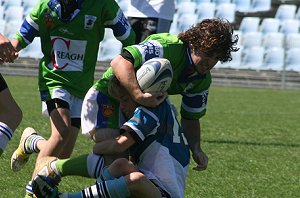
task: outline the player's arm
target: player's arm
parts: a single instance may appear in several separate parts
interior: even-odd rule
[[[127,150],[130,146],[134,144],[135,142],[134,138],[127,132],[126,132],[114,139],[111,139],[103,141],[96,143],[94,147],[93,148],[93,152],[96,154],[105,154],[109,155],[112,154],[116,154],[121,153]]]
[[[121,54],[123,55],[119,55],[112,60],[111,62],[111,66],[113,70],[114,73],[120,82],[127,90],[135,101],[143,106],[154,107],[158,106],[165,98],[165,94],[163,93],[158,92],[152,93],[143,93],[140,88],[136,79],[135,71],[133,63],[132,57],[128,57],[129,55],[130,54],[125,52]]]
[[[200,121],[198,120],[190,120],[183,118],[181,119],[183,130],[184,130],[184,134],[187,139],[189,147],[192,152],[192,156],[197,165],[194,169],[199,171],[204,170],[207,168],[208,162],[208,158],[206,154],[202,151],[200,143],[201,139],[201,134]]]
[[[6,37],[1,34],[0,35],[0,63],[7,62],[13,62],[18,56],[18,54],[16,50],[11,43]]]

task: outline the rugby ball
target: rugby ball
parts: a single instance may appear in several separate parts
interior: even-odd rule
[[[172,81],[173,75],[173,71],[170,63],[168,59],[162,58],[153,58],[148,60],[137,70],[136,75],[137,80],[140,87],[142,91],[147,92],[155,92],[160,91],[164,92],[165,91],[169,88]]]

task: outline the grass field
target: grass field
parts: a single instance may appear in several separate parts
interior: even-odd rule
[[[186,193],[185,197],[193,198],[206,197],[249,198],[268,197],[272,198],[276,197],[281,198],[300,197],[300,124],[299,120],[300,110],[300,92],[287,90],[252,89],[221,87],[212,87],[209,95],[207,115],[201,120],[202,130],[202,146],[209,157],[209,168],[202,172],[197,172],[190,169],[187,180]],[[10,170],[10,156],[17,146],[23,129],[28,126],[32,126],[43,136],[48,137],[50,129],[48,119],[41,116],[41,109],[36,78],[13,77],[5,76],[13,95],[23,110],[24,117],[12,140],[0,160],[0,198],[18,198],[24,196],[24,186],[29,179],[34,165],[34,155],[27,164],[20,172],[15,173]],[[61,191],[75,191],[92,184],[95,180],[76,177],[63,178],[60,187]],[[90,153],[93,143],[80,135],[77,142],[73,156]],[[171,97],[172,101],[179,107],[180,97]],[[190,162],[192,168],[195,162]]]

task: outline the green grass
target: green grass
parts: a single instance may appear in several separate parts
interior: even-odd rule
[[[219,87],[212,87],[210,91],[207,115],[201,120],[202,130],[202,146],[210,158],[208,169],[202,172],[197,172],[190,169],[187,177],[186,196],[190,198],[209,197],[247,198],[268,197],[272,198],[277,197],[300,197],[300,124],[299,120],[300,110],[300,91]],[[2,156],[0,162],[0,197],[18,198],[24,196],[24,186],[29,179],[34,165],[34,155],[27,164],[20,172],[15,173],[10,170],[10,156],[17,146],[23,129],[28,126],[32,126],[45,137],[49,137],[50,128],[48,119],[41,116],[41,106],[37,89],[37,82],[36,78],[13,77],[5,76],[13,95],[23,110],[24,118],[20,126],[16,131],[13,139]],[[63,178],[60,188],[63,191],[75,191],[92,184],[95,180],[76,177]],[[79,135],[73,156],[90,153],[93,143]],[[178,108],[180,105],[180,97],[174,97],[170,98]],[[192,160],[191,168],[195,165]]]

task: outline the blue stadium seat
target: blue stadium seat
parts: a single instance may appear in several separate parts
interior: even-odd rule
[[[5,32],[5,27],[6,21],[4,19],[0,19],[0,33],[4,34]]]
[[[251,6],[251,10],[255,11],[253,12],[267,11],[271,9],[271,0],[252,0]]]
[[[4,10],[5,10],[3,6],[0,5],[0,19],[4,19]]]
[[[296,5],[288,4],[280,4],[275,14],[275,18],[282,20],[293,19],[295,18],[296,11],[297,7]]]
[[[225,68],[240,69],[241,67],[241,63],[243,47],[240,47],[240,50],[236,52],[233,52],[232,55],[232,61],[224,63],[221,63],[219,61],[215,67],[216,69],[221,68]]]
[[[280,25],[279,32],[281,32],[287,35],[287,34],[294,33],[299,33],[300,21],[296,19],[285,19],[287,20],[282,20]]]
[[[250,12],[251,10],[251,0],[232,0],[232,3],[235,3],[236,7],[236,11],[243,12]]]
[[[286,57],[285,61],[286,65],[285,66],[287,71],[295,71],[300,72],[300,48],[291,48],[286,51]]]
[[[277,32],[270,32],[268,33],[267,33],[263,35],[262,46],[265,48],[269,48],[278,47],[283,48],[284,46],[284,41],[285,35],[283,33]]]
[[[23,2],[23,0],[6,0],[3,2],[3,6],[6,8],[13,6],[22,6]]]
[[[214,18],[215,16],[215,14],[216,4],[211,2],[207,2],[209,3],[199,3],[196,7],[196,11],[197,19],[198,21],[202,21],[204,19],[210,18]]]
[[[179,17],[184,14],[194,14],[196,10],[196,3],[194,2],[190,2],[186,1],[188,2],[181,2],[178,4],[177,4],[176,8],[177,6],[177,12],[179,16]]]
[[[250,48],[256,46],[261,46],[262,44],[262,38],[263,34],[260,32],[245,32],[247,33],[243,33],[242,37],[242,41],[241,42],[243,47],[246,48]]]
[[[213,0],[211,1],[217,5],[217,6],[224,3],[231,3],[231,0]]]
[[[292,33],[285,36],[285,49],[298,48],[300,48],[300,33]],[[300,57],[300,54],[299,55]]]
[[[264,34],[272,32],[278,32],[279,30],[280,24],[280,20],[275,18],[264,18],[263,17],[262,22],[259,27],[259,31],[260,31]]]
[[[252,32],[257,32],[259,27],[260,19],[259,17],[244,17],[241,22],[239,27],[239,31],[243,32],[241,33]]]
[[[177,31],[180,32],[185,31],[194,25],[197,21],[197,16],[194,14],[182,14],[184,15],[180,15],[178,19],[177,27]]]
[[[260,68],[264,70],[282,71],[283,69],[285,56],[285,52],[283,47],[271,47],[267,49],[265,49],[265,51],[264,58],[262,67]]]
[[[241,69],[248,69],[259,70],[261,67],[263,63],[264,52],[264,48],[261,46],[255,46],[243,50],[242,55],[242,61],[240,70]]]
[[[4,12],[5,13],[5,17],[3,18],[7,21],[5,22],[14,21],[19,21],[23,22],[24,14],[23,16],[24,8],[21,6],[11,6],[7,8],[6,8]]]
[[[218,5],[216,5],[216,9],[215,16],[217,18],[222,18],[226,19],[230,22],[233,23],[235,20],[235,7],[236,7],[234,3],[222,3]]]
[[[208,3],[212,1],[210,0],[193,0],[197,3],[195,4],[204,3]]]

